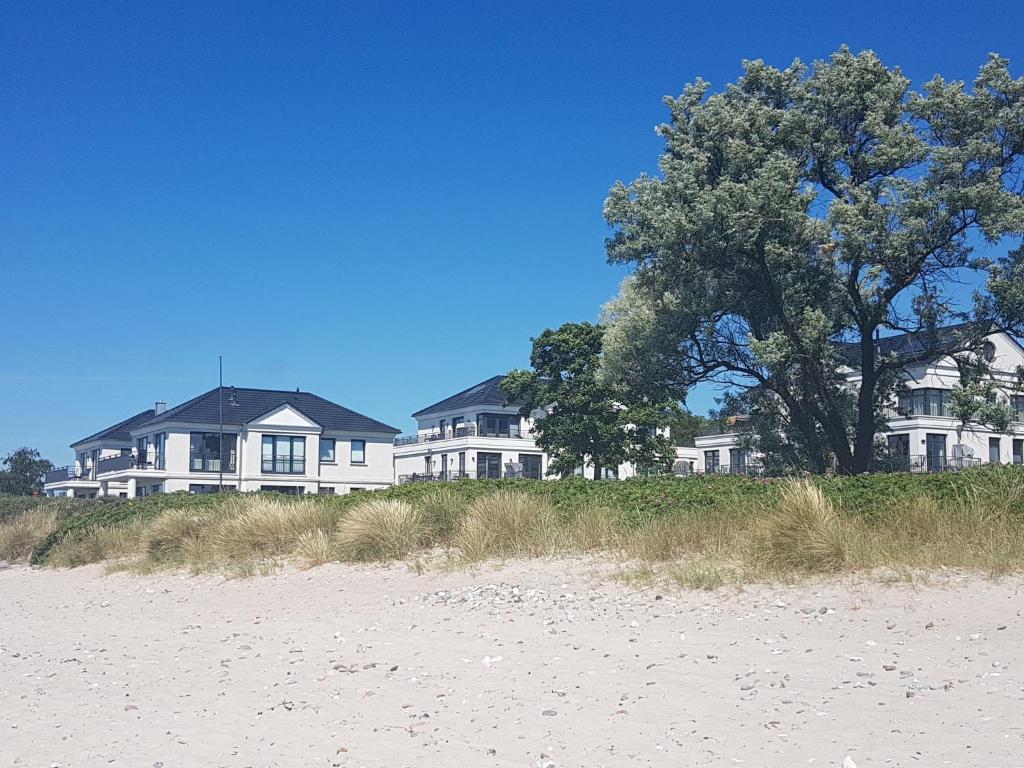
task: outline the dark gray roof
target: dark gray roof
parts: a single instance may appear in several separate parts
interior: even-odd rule
[[[130,433],[131,429],[151,419],[155,415],[155,410],[151,408],[90,436],[71,444],[72,447],[86,442],[97,440],[122,441],[130,441],[131,438]]]
[[[967,322],[880,338],[877,343],[880,356],[894,355],[908,363],[929,362],[937,357],[963,351],[967,345],[988,334],[993,330],[991,324],[985,323]],[[860,360],[860,345],[856,343],[839,343],[839,347],[844,357],[849,363],[859,366]]]
[[[231,426],[241,426],[284,405],[290,405],[327,430],[362,432],[378,432],[398,434],[400,430],[334,403],[308,392],[239,388],[225,386],[221,389],[223,405],[223,424]],[[138,425],[148,427],[167,422],[181,422],[201,424],[219,424],[218,389],[214,389],[173,408]]]
[[[487,405],[505,406],[507,397],[500,385],[505,376],[499,375],[488,379],[474,386],[411,414],[414,418],[427,413],[452,410],[468,407]],[[518,405],[521,403],[510,403],[510,405]]]

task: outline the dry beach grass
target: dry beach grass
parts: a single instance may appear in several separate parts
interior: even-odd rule
[[[593,500],[560,508],[546,498],[508,487],[469,498],[441,485],[411,501],[372,494],[347,506],[331,505],[319,499],[233,494],[216,505],[203,508],[170,506],[155,516],[94,525],[56,542],[46,561],[53,566],[74,566],[113,560],[112,569],[148,571],[182,566],[196,572],[220,569],[238,575],[269,571],[288,562],[307,568],[332,561],[387,562],[406,559],[458,567],[489,560],[599,553],[617,563],[625,578],[662,577],[684,586],[709,588],[732,582],[790,581],[812,575],[882,571],[888,575],[940,568],[964,568],[999,575],[1024,569],[1024,472],[993,474],[943,499],[925,493],[892,500],[871,516],[840,509],[812,480],[787,480],[770,499],[677,515],[636,516]],[[0,525],[0,559],[25,560],[35,545],[54,531],[55,517],[42,509],[30,510]]]

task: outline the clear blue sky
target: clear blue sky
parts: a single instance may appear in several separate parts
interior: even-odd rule
[[[593,319],[625,273],[604,263],[602,204],[610,184],[655,169],[660,143],[652,128],[667,117],[661,99],[700,75],[718,86],[738,76],[742,58],[762,58],[776,65],[826,56],[841,44],[874,49],[920,84],[934,74],[971,79],[989,51],[1000,51],[1024,72],[1022,17],[1014,2],[885,2],[273,3],[35,2],[6,2],[0,32],[0,271],[3,347],[0,363],[0,455],[19,445],[35,446],[59,464],[71,456],[66,444],[164,399],[173,404],[216,385],[217,354],[224,354],[226,384],[309,390],[408,430],[412,411],[494,374],[527,364],[531,335],[565,321]],[[700,413],[712,404],[713,392],[699,392],[689,405]]]

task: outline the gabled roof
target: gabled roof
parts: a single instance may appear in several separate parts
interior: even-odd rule
[[[877,342],[878,353],[882,356],[895,356],[908,363],[930,362],[936,358],[964,350],[965,344],[980,335],[987,335],[992,332],[992,325],[987,323],[967,322],[880,338]],[[850,365],[858,367],[860,363],[860,345],[856,343],[839,343],[840,352]]]
[[[484,381],[412,414],[413,418],[429,413],[456,410],[461,408],[485,405],[502,406],[506,405],[507,396],[499,385],[506,376],[498,375]],[[509,405],[518,405],[521,403],[509,403]]]
[[[239,388],[224,386],[222,390],[216,388],[136,425],[146,428],[167,422],[182,422],[198,424],[218,424],[220,416],[219,400],[222,404],[224,425],[242,426],[284,405],[290,405],[311,420],[328,430],[360,432],[378,432],[398,434],[400,430],[308,392]]]
[[[155,414],[155,410],[151,408],[90,436],[71,444],[71,448],[86,442],[97,440],[122,441],[128,442],[131,438],[130,431],[135,427],[151,419]]]

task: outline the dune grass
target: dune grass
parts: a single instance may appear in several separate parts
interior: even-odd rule
[[[733,583],[786,580],[859,572],[877,572],[900,582],[939,568],[969,569],[995,575],[1024,571],[1024,473],[1013,467],[938,482],[912,482],[898,494],[890,478],[880,481],[879,502],[868,502],[865,480],[790,480],[765,486],[738,478],[735,487],[695,480],[688,490],[665,486],[679,496],[640,494],[644,484],[621,491],[611,484],[591,483],[551,492],[544,487],[559,483],[479,484],[468,481],[407,492],[376,492],[332,499],[283,497],[266,494],[228,494],[213,501],[165,497],[154,510],[135,515],[131,505],[106,505],[95,518],[78,517],[65,521],[41,505],[0,523],[0,559],[23,560],[46,541],[45,564],[66,567],[104,561],[109,569],[145,573],[177,567],[241,577],[272,572],[287,562],[306,568],[337,561],[414,563],[417,572],[440,562],[457,567],[492,560],[552,556],[596,555],[614,563],[633,580],[655,578],[687,588],[710,589]],[[721,486],[729,491],[721,497],[709,492]]]

